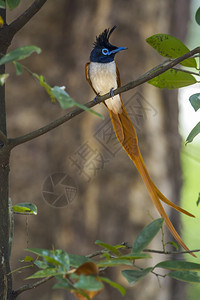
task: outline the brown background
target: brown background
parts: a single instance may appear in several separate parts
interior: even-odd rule
[[[112,134],[107,112],[101,104],[94,108],[105,116],[105,122],[88,113],[84,113],[42,137],[16,148],[11,155],[10,196],[14,204],[21,202],[34,202],[38,208],[38,215],[28,217],[15,215],[15,237],[13,243],[12,270],[22,265],[18,260],[29,254],[23,250],[28,247],[33,248],[60,248],[72,253],[86,255],[98,249],[93,243],[98,239],[114,245],[125,241],[131,244],[140,230],[158,215],[135,168],[127,156],[116,144]],[[170,33],[184,41],[189,13],[189,0],[172,1],[122,0],[77,1],[61,0],[53,1],[49,0],[36,17],[15,37],[12,48],[33,44],[42,48],[42,54],[33,56],[23,62],[34,72],[44,75],[50,85],[66,86],[68,92],[76,101],[84,103],[95,97],[84,77],[84,66],[88,59],[95,37],[105,29],[116,24],[117,28],[110,41],[115,45],[128,47],[128,51],[118,54],[117,60],[121,75],[122,84],[137,78],[162,60],[145,41],[147,37],[156,33]],[[180,139],[178,132],[178,114],[177,95],[175,91],[162,91],[147,84],[125,93],[122,98],[127,104],[127,108],[138,133],[140,146],[149,171],[159,188],[174,202],[178,202],[181,184],[181,173],[179,157]],[[9,66],[7,71],[11,73],[7,86],[8,137],[19,136],[44,125],[64,114],[58,105],[52,105],[45,92],[33,78],[25,72],[19,77],[15,76],[13,67]],[[184,284],[158,279],[152,274],[130,289],[118,270],[107,270],[104,275],[110,277],[128,288],[124,299],[149,299],[185,299]],[[71,177],[76,184],[78,193],[72,203],[60,209],[47,205],[42,196],[44,179],[55,172],[62,172]],[[51,289],[53,280],[36,289],[22,294],[19,300],[30,299],[75,299],[70,293]],[[105,290],[95,299],[123,299],[121,295],[112,288],[106,286]],[[14,277],[14,287],[18,288],[25,283],[22,279],[34,272],[31,268],[29,271],[15,272]],[[72,159],[78,159],[86,147],[91,147],[86,157],[78,162],[79,169],[72,163]],[[12,19],[24,8],[23,4],[28,5],[31,1],[23,1],[18,10],[8,14],[8,20]],[[154,265],[159,258],[155,254],[151,260],[143,262],[143,266]],[[151,244],[151,248],[161,248],[161,236]],[[107,137],[102,137],[106,130]]]

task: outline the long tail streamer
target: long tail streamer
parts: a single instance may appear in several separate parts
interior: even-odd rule
[[[122,113],[118,114],[113,113],[112,111],[108,109],[112,122],[115,132],[117,138],[128,155],[135,165],[143,180],[145,184],[149,194],[154,204],[162,218],[164,218],[165,222],[169,229],[172,234],[176,240],[186,251],[190,251],[183,241],[180,236],[175,229],[169,218],[166,213],[161,203],[162,200],[165,203],[178,211],[183,213],[191,217],[196,217],[180,207],[176,205],[165,197],[156,186],[152,180],[147,170],[144,162],[138,145],[138,141],[137,134],[133,125],[122,102]],[[197,256],[193,253],[189,253],[195,257]]]

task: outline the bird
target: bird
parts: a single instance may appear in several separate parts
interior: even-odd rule
[[[111,29],[107,28],[100,35],[96,37],[93,48],[90,54],[90,62],[86,63],[85,68],[85,76],[97,97],[109,93],[111,97],[103,102],[106,107],[107,107],[112,123],[117,139],[132,161],[135,165],[145,184],[148,192],[156,208],[161,216],[165,221],[168,228],[180,246],[182,246],[186,251],[190,251],[174,227],[163,207],[161,201],[178,211],[194,218],[195,216],[172,202],[166,197],[163,194],[154,183],[148,172],[139,148],[138,139],[136,131],[129,117],[121,98],[121,94],[114,95],[113,90],[121,86],[119,69],[115,60],[115,55],[120,52],[127,49],[127,47],[118,47],[111,44],[109,40],[111,35],[117,26],[113,26]],[[191,252],[190,253],[193,257],[197,256],[192,252]]]

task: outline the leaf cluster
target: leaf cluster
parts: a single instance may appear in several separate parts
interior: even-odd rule
[[[0,0],[0,8],[1,8],[5,9],[6,7],[6,3],[8,7],[11,11],[12,10],[17,7],[20,3],[21,0],[8,0],[4,1]]]
[[[27,256],[21,261],[33,265],[37,266],[39,270],[26,279],[35,279],[53,277],[57,278],[57,283],[52,287],[55,289],[65,289],[76,295],[77,299],[92,299],[103,290],[105,283],[117,289],[123,296],[126,291],[124,287],[104,276],[100,276],[103,270],[105,274],[107,268],[119,267],[124,269],[120,272],[127,281],[131,287],[150,273],[163,277],[168,276],[176,279],[182,281],[195,283],[200,281],[200,264],[178,260],[168,260],[162,261],[153,266],[145,268],[138,267],[137,262],[142,259],[148,259],[152,257],[145,251],[145,249],[161,229],[164,220],[160,218],[153,221],[142,230],[133,243],[132,247],[128,247],[126,243],[115,245],[111,245],[101,241],[97,241],[94,243],[100,247],[96,252],[87,256],[71,254],[59,249],[53,250],[31,248],[26,250],[36,255],[36,259],[31,256]],[[159,273],[155,273],[155,270],[163,268],[167,272],[163,275],[159,275]]]
[[[32,46],[26,46],[15,49],[3,56],[0,60],[0,65],[6,64],[11,62],[14,64],[16,71],[16,75],[21,75],[23,70],[23,69],[29,73],[35,78],[37,79],[40,85],[44,88],[51,100],[51,101],[55,103],[57,101],[60,105],[60,106],[63,110],[68,109],[72,107],[78,107],[95,115],[103,119],[102,115],[98,113],[84,105],[73,100],[65,90],[65,87],[60,87],[56,86],[52,87],[47,83],[43,75],[39,75],[35,73],[34,73],[29,69],[20,63],[18,62],[28,57],[33,53],[35,52],[39,55],[41,53],[41,49],[35,46],[31,45]],[[3,74],[1,75],[0,76],[0,85],[4,85],[6,80],[9,76],[9,74]]]
[[[156,87],[161,88],[174,89],[188,86],[200,82],[195,78],[200,76],[199,70],[197,66],[196,58],[192,57],[185,60],[180,63],[181,67],[180,69],[174,68],[168,70],[162,74],[148,81],[148,83],[153,85]],[[155,49],[160,55],[169,59],[173,59],[179,57],[184,54],[190,51],[180,40],[170,35],[166,34],[156,34],[146,39],[147,43]],[[191,131],[186,139],[186,143],[192,142],[195,137],[200,133],[200,121]],[[190,96],[189,100],[196,112],[200,108],[200,93]],[[199,71],[195,73],[193,71],[194,69]],[[196,76],[193,76],[194,73]]]

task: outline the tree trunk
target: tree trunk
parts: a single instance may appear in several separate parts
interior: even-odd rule
[[[9,222],[8,191],[8,187],[9,165],[9,152],[8,152],[0,148],[0,214],[1,218],[0,219],[0,299],[12,299],[10,298],[12,291],[12,280],[11,275],[7,275],[10,273],[9,258],[10,260],[9,253]]]
[[[10,273],[9,258],[9,217],[8,188],[9,166],[9,158],[10,154],[5,145],[3,140],[1,140],[1,134],[0,137],[0,299],[12,299],[10,298],[12,291],[12,279],[11,275],[7,275]],[[5,96],[5,85],[0,87],[0,130],[6,137],[6,119]],[[6,41],[2,39],[1,32],[0,28],[0,53],[5,55],[7,47]],[[6,18],[6,12],[4,9],[0,9],[0,15],[3,19],[5,24]],[[5,64],[0,67],[0,74],[5,74]]]
[[[168,129],[171,133],[170,143],[168,143],[168,150],[170,154],[171,152],[170,160],[168,163],[168,176],[171,176],[171,183],[173,190],[172,201],[177,204],[179,204],[180,197],[181,193],[182,179],[181,168],[180,155],[180,151],[174,150],[174,149],[181,149],[181,140],[178,133],[178,126],[177,128],[178,120],[178,112],[179,114],[178,102],[173,103],[173,101],[168,100],[165,105],[166,105],[166,110],[169,114],[165,114],[165,128],[167,133]],[[175,1],[171,0],[171,4],[174,8],[174,12],[171,23],[170,28],[171,33],[178,38],[184,42],[186,38],[187,31],[187,22],[190,16],[190,9],[191,1],[186,2],[185,0],[178,1],[178,0]],[[182,300],[187,299],[187,289],[188,284],[180,281],[171,280],[170,287],[170,300]],[[181,228],[180,219],[180,214],[176,214],[173,209],[171,213],[171,218],[176,228]],[[175,259],[177,258],[174,254],[171,259]],[[173,119],[168,117],[173,114]],[[175,97],[177,97],[177,91],[175,91]],[[165,97],[166,93],[163,93],[164,99]],[[168,93],[168,99],[170,96],[168,91]],[[182,21],[185,20],[185,22]]]

